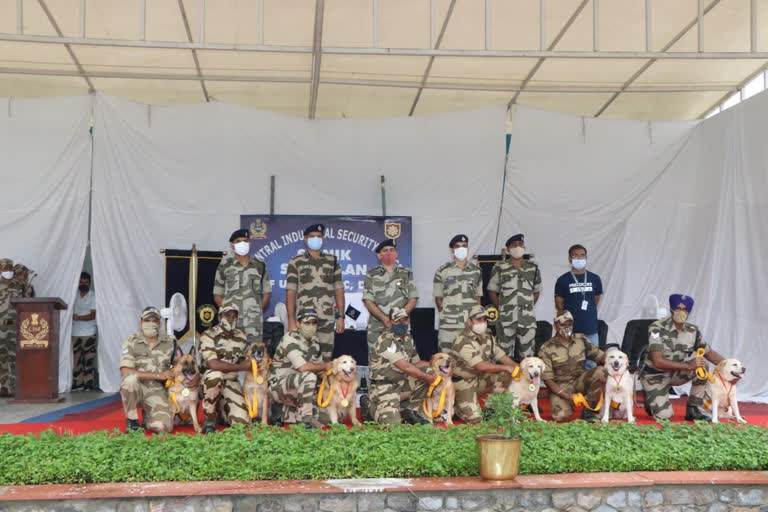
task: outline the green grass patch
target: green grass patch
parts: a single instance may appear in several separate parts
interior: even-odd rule
[[[303,428],[284,429],[258,426],[247,428],[238,426],[210,435],[156,435],[150,438],[139,432],[124,434],[103,431],[77,436],[59,435],[52,432],[24,435],[0,434],[0,485],[68,483],[158,481],[307,479],[476,475],[478,471],[474,435],[490,431],[488,426],[459,426],[449,429],[421,426],[382,427],[371,425],[349,430],[344,426],[335,426],[328,431],[307,430]],[[539,474],[577,472],[659,470],[768,470],[768,430],[757,426],[671,424],[638,426],[626,424],[593,425],[580,422],[564,424],[526,422],[521,458],[520,474]]]

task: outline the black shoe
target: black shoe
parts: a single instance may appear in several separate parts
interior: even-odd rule
[[[367,394],[363,394],[360,398],[360,402],[361,418],[362,422],[373,421],[373,419],[370,414],[370,405],[369,398]]]
[[[653,418],[653,414],[652,412],[648,401],[645,401],[643,405],[644,407],[645,412],[647,413],[649,417]]]
[[[322,429],[325,425],[322,424],[317,418],[313,417],[311,417],[301,423],[308,429]]]
[[[216,431],[215,421],[206,419],[202,427],[201,432],[202,434],[206,434],[213,433]]]
[[[407,410],[402,413],[402,419],[404,423],[411,424],[429,424],[428,420],[419,414],[411,410]]]
[[[270,405],[268,423],[275,426],[283,426],[283,420],[282,416],[283,410],[282,404],[273,401]]]
[[[141,427],[138,420],[136,419],[127,419],[126,422],[126,432],[138,430],[143,427]]]
[[[689,405],[686,410],[685,421],[701,421],[710,422],[712,421],[711,417],[706,415],[700,411],[698,407]]]
[[[580,419],[581,419],[589,423],[593,423],[597,421],[597,413],[590,410],[585,407],[582,411]]]

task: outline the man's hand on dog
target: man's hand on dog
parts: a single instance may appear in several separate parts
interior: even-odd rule
[[[158,374],[158,376],[157,380],[168,380],[173,378],[173,371],[171,370],[167,370],[163,372]]]
[[[704,357],[694,357],[688,364],[688,366],[690,370],[694,370],[700,367],[705,367],[707,366],[707,362]]]

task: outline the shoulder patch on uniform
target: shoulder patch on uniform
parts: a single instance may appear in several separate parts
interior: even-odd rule
[[[657,331],[655,331],[651,333],[651,337],[655,339],[660,337],[660,333]]]
[[[387,347],[387,352],[391,353],[395,353],[397,350],[396,346],[393,343],[388,349]]]
[[[129,351],[127,348],[122,350],[122,354],[128,354],[129,352]]]

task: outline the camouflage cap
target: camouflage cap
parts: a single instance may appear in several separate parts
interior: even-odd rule
[[[14,265],[13,269],[16,274],[27,272],[29,272],[29,269],[23,264],[19,263],[15,265]]]
[[[304,230],[303,235],[306,236],[310,233],[314,232],[318,232],[322,235],[324,234],[324,230],[325,228],[323,224],[314,224],[310,226],[309,226]]]
[[[221,308],[219,309],[218,314],[221,315],[227,312],[232,311],[233,311],[239,315],[239,309],[237,305],[233,303],[224,303],[226,304],[222,304]]]
[[[390,312],[390,319],[393,321],[398,320],[402,318],[408,318],[408,314],[406,310],[402,308],[394,307]]]
[[[302,322],[311,318],[317,319],[318,317],[316,310],[309,308],[302,308],[297,315],[297,321]]]
[[[557,323],[561,324],[566,322],[567,321],[572,321],[574,320],[572,315],[568,310],[564,310],[561,314],[555,317],[554,322]]]
[[[4,259],[0,259],[0,268],[13,268],[14,263],[12,262],[14,261],[8,258],[2,258]]]
[[[155,317],[159,320],[161,319],[161,314],[157,307],[149,306],[142,311],[141,320],[146,320],[150,318]]]
[[[469,316],[471,318],[477,319],[478,318],[487,318],[488,315],[486,309],[482,305],[476,304],[470,309]]]

